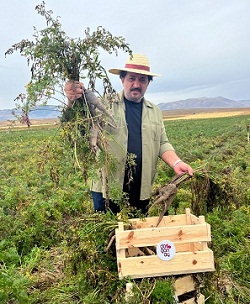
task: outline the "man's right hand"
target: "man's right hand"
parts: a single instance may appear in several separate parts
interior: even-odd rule
[[[64,90],[67,97],[71,103],[71,105],[77,99],[82,97],[83,93],[85,88],[84,89],[84,84],[80,82],[76,81],[68,81],[65,83]],[[70,104],[69,105],[70,107]]]

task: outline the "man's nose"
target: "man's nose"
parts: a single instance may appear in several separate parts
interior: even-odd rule
[[[140,83],[139,79],[136,78],[133,83],[133,87],[140,87]]]

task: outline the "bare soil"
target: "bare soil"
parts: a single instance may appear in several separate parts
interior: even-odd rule
[[[217,109],[215,108],[211,109],[191,109],[175,110],[163,111],[163,113],[164,119],[168,120],[187,119],[198,119],[211,118],[226,117],[244,115],[249,115],[250,113],[250,108],[234,108],[236,109],[228,108],[223,109],[219,108]]]
[[[59,119],[52,118],[54,119],[31,119],[31,128],[45,126],[54,126],[58,125],[59,121]],[[16,120],[14,121],[0,121],[0,131],[1,129],[16,128],[28,128],[26,124],[22,124],[18,121]]]

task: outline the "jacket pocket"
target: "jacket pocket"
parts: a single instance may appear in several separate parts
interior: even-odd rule
[[[154,141],[160,141],[161,137],[161,124],[159,122],[151,121],[150,126],[151,126],[151,130],[152,138]]]

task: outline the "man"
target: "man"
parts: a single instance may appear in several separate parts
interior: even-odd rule
[[[127,195],[129,204],[146,214],[151,192],[157,169],[157,161],[160,158],[178,174],[185,172],[192,176],[194,170],[179,158],[173,147],[169,142],[166,134],[161,111],[157,106],[145,99],[144,95],[150,82],[152,81],[154,77],[161,76],[151,72],[148,58],[140,54],[133,54],[126,63],[124,68],[108,70],[111,74],[119,75],[123,86],[123,90],[119,95],[119,101],[113,104],[111,109],[113,117],[117,120],[117,129],[106,128],[106,132],[113,135],[111,140],[110,138],[108,148],[111,155],[117,159],[117,167],[110,177],[110,182],[114,184]],[[92,181],[91,190],[95,211],[105,211],[105,177],[104,170],[101,170],[98,181]],[[65,86],[65,92],[69,100],[69,106],[72,106],[73,101],[81,97],[84,91],[84,87],[82,83],[76,82],[67,82]],[[112,212],[117,212],[121,209],[114,203],[115,197],[111,197],[109,206]],[[136,155],[134,160],[136,165],[132,169],[129,165],[128,155]]]

